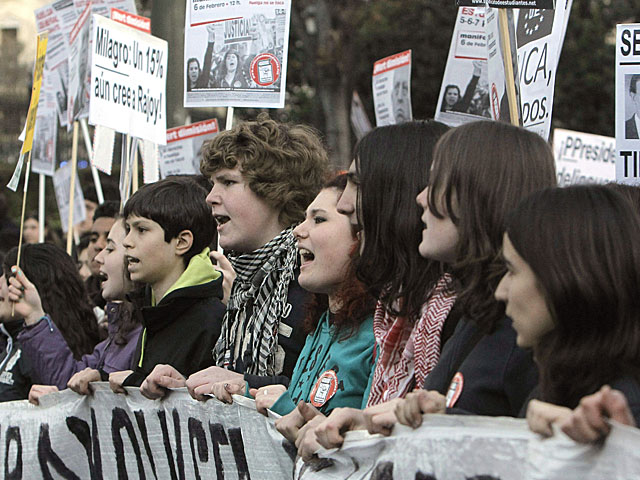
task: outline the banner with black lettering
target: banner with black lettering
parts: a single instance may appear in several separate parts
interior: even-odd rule
[[[93,396],[80,396],[68,390],[42,397],[37,408],[23,401],[0,404],[0,460],[4,466],[4,478],[174,478],[263,479],[330,480],[335,479],[510,480],[617,480],[636,478],[640,467],[640,430],[613,423],[611,433],[603,443],[588,445],[577,444],[557,430],[552,438],[544,439],[530,432],[524,419],[444,415],[427,415],[418,429],[397,425],[392,436],[369,435],[366,431],[347,432],[344,446],[338,450],[319,450],[317,459],[306,464],[298,459],[294,470],[295,448],[277,432],[272,419],[258,414],[252,400],[236,396],[231,406],[217,401],[200,402],[193,400],[184,389],[170,391],[166,399],[153,401],[143,398],[137,389],[128,389],[128,395],[114,395],[105,383],[96,383]]]
[[[640,469],[640,430],[615,424],[604,444],[577,444],[557,430],[552,438],[543,439],[529,431],[525,420],[505,418],[441,415],[429,415],[424,417],[422,426],[415,430],[401,425],[396,427],[392,436],[369,435],[366,431],[347,432],[344,444],[340,450],[319,451],[317,460],[305,464],[298,459],[294,476],[296,480],[388,479],[449,480],[617,480],[636,478]]]
[[[614,138],[562,129],[554,129],[553,146],[557,176],[559,186],[566,186],[580,184],[602,184],[615,181],[615,160],[616,154]]]
[[[616,43],[616,104],[615,131],[617,156],[616,157],[616,178],[619,183],[640,184],[640,44],[640,24],[623,24],[617,26]]]
[[[24,401],[0,404],[0,454],[4,467],[4,478],[63,478],[72,479],[177,478],[276,479],[291,478],[293,460],[283,445],[284,439],[275,429],[272,423],[253,409],[236,404],[228,405],[216,401],[196,402],[184,391],[172,391],[164,401],[149,401],[132,388],[127,396],[113,394],[106,384],[97,384],[94,396],[82,397],[68,390],[43,397],[39,408]]]

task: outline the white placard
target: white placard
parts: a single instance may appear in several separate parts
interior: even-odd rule
[[[553,99],[557,66],[565,29],[565,17],[571,12],[563,6],[567,0],[562,0],[562,7],[554,10],[526,9],[519,10],[516,25],[516,37],[518,52],[518,67],[520,91],[520,99],[523,127],[540,135],[545,139],[549,138],[552,115]]]
[[[115,138],[115,130],[101,125],[97,125],[94,130],[93,150],[92,165],[107,175],[111,175],[112,169]]]
[[[67,232],[69,217],[69,205],[71,177],[71,163],[67,162],[64,166],[55,171],[53,179],[55,194],[60,216],[63,232]],[[74,206],[73,221],[75,225],[82,222],[86,219],[86,211],[84,202],[84,198],[79,178],[75,178]]]
[[[616,178],[618,182],[632,184],[640,184],[640,44],[640,24],[617,25],[616,42],[616,115],[615,119],[616,153]]]
[[[139,147],[143,165],[143,183],[146,184],[155,182],[159,180],[159,158],[158,145],[145,139]]]
[[[223,2],[216,0],[186,0],[184,67],[185,75],[184,107],[217,106],[271,108],[280,108],[284,107],[287,64],[291,0],[236,0]]]
[[[382,59],[375,62],[373,70],[372,81],[376,125],[380,126],[396,124],[412,120],[411,95],[411,49]]]
[[[553,147],[556,164],[557,177],[559,186],[564,186],[580,184],[601,184],[615,181],[615,159],[616,155],[614,138],[562,129],[554,129],[553,142]]]
[[[202,154],[202,148],[205,141],[209,140],[219,133],[219,129],[217,119],[212,119],[190,125],[187,125],[167,130],[167,145],[159,147],[159,161],[161,178],[173,175],[196,174],[200,173],[200,162]]]
[[[491,118],[490,109],[490,97],[487,72],[487,46],[485,24],[485,8],[479,7],[460,7],[458,11],[445,71],[434,118],[450,126],[456,126],[469,122]]]
[[[87,4],[71,30],[69,40],[70,44],[69,67],[68,100],[67,110],[68,124],[69,131],[74,121],[87,117],[89,110],[90,49],[90,21],[91,5]]]
[[[57,113],[53,83],[49,74],[53,72],[45,71],[37,114],[35,127],[31,163],[32,161],[31,170],[35,173],[53,176],[56,165],[56,149],[58,128],[57,127]]]
[[[166,41],[155,37],[100,16],[93,15],[93,49],[91,71],[91,104],[89,122],[94,125],[103,125],[125,134],[162,144],[166,144],[166,81],[168,46]]]

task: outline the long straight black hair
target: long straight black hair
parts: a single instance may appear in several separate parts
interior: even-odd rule
[[[405,316],[411,321],[416,318],[441,272],[440,264],[420,256],[418,249],[422,236],[423,224],[421,220],[422,210],[416,203],[416,196],[427,186],[434,147],[437,141],[449,128],[437,121],[413,121],[400,124],[376,128],[363,137],[356,147],[355,154],[356,167],[360,181],[359,197],[357,201],[364,233],[364,246],[356,271],[358,277],[366,286],[372,295],[380,300],[391,314]]]
[[[540,386],[543,400],[572,408],[578,405],[580,398],[596,391],[603,385],[629,375],[640,383],[640,226],[640,219],[630,201],[618,192],[608,186],[577,186],[542,191],[525,200],[509,217],[506,232],[516,251],[532,269],[544,294],[555,328],[543,337],[533,349],[540,369]]]
[[[96,318],[91,307],[85,286],[72,259],[60,248],[52,244],[44,243],[40,244],[23,244],[20,266],[26,276],[36,287],[40,296],[43,310],[49,315],[60,331],[73,354],[76,359],[80,359],[83,354],[91,353],[99,340],[99,335]],[[18,250],[16,246],[7,253],[4,262],[4,271],[9,273],[12,266],[16,264]]]

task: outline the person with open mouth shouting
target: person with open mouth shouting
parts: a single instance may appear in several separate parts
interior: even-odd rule
[[[290,378],[304,342],[305,333],[301,323],[305,315],[304,305],[309,295],[298,285],[298,256],[293,228],[304,219],[304,210],[318,192],[326,178],[328,159],[319,136],[309,127],[277,123],[262,113],[255,121],[245,122],[219,134],[204,148],[201,171],[214,185],[206,198],[217,224],[219,244],[227,253],[235,275],[227,304],[220,336],[212,352],[215,366],[193,374],[186,382],[186,386],[193,397],[201,400],[211,393],[213,384],[219,381],[244,378],[252,386],[259,386],[254,377],[284,375]],[[157,366],[140,390],[148,397],[157,398],[163,395],[166,387],[185,386],[185,379],[169,366]],[[227,260],[218,256],[219,264]]]

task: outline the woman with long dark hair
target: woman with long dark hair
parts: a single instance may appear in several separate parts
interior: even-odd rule
[[[0,280],[0,317],[4,321],[14,319],[24,319],[25,329],[18,335],[18,339],[36,329],[58,330],[65,340],[75,360],[92,351],[99,339],[95,316],[89,302],[87,293],[73,260],[59,247],[46,244],[23,244],[20,261],[20,268],[15,267],[17,259],[17,247],[8,252],[5,258],[3,268],[4,273]],[[21,398],[25,398],[31,383],[43,383],[37,371],[30,368],[30,372],[23,372],[29,378],[24,384],[28,389],[20,394]],[[25,362],[31,362],[25,353],[19,357],[25,358]]]
[[[507,315],[512,318],[519,346],[532,348],[540,371],[540,381],[527,415],[531,427],[535,432],[552,435],[551,423],[564,420],[585,396],[594,394],[605,384],[625,395],[636,424],[640,421],[640,286],[640,219],[629,200],[608,186],[579,186],[540,192],[521,203],[509,217],[503,242],[503,252],[507,270],[496,291],[496,298],[505,303]],[[571,423],[562,426],[571,431]]]
[[[457,293],[456,308],[462,314],[453,334],[444,346],[438,363],[425,379],[422,389],[407,394],[405,398],[367,409],[354,427],[389,434],[397,420],[415,427],[421,423],[422,413],[467,412],[480,415],[516,416],[537,382],[537,372],[530,353],[518,348],[515,342],[515,333],[504,313],[504,307],[492,297],[504,270],[500,255],[505,217],[513,206],[528,194],[556,184],[553,154],[548,145],[539,136],[520,128],[497,122],[474,122],[451,130],[442,136],[435,147],[428,185],[416,198],[422,209],[423,228],[418,250],[423,257],[442,262],[445,270],[452,276],[451,288]],[[343,439],[341,429],[347,422],[339,412],[334,412],[335,418],[330,418],[315,430],[321,446],[340,446]]]
[[[30,400],[37,400],[38,394],[53,390],[44,386],[50,386],[54,389],[62,389],[68,386],[78,393],[86,394],[90,392],[89,382],[107,380],[110,372],[129,370],[141,327],[137,312],[132,304],[126,300],[126,296],[134,289],[135,284],[131,280],[126,266],[125,251],[123,243],[126,234],[122,218],[117,218],[109,233],[106,246],[96,257],[96,261],[100,267],[99,275],[102,296],[107,300],[106,311],[108,319],[109,336],[97,345],[93,351],[79,359],[74,359],[70,349],[58,331],[35,327],[23,333],[19,337],[38,377],[45,385],[34,386],[30,395]],[[18,283],[23,283],[17,278]]]

